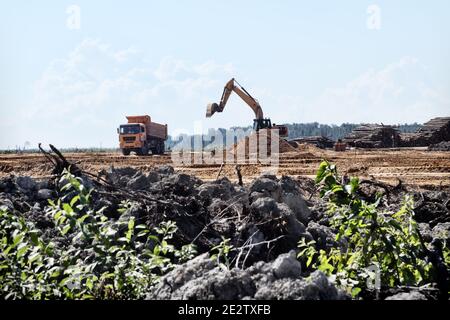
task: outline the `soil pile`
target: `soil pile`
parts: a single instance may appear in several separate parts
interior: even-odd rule
[[[232,149],[233,154],[237,155],[244,154],[247,158],[251,155],[256,155],[261,150],[266,152],[263,153],[270,155],[272,152],[272,144],[278,144],[279,147],[275,149],[280,153],[295,152],[296,148],[289,143],[289,142],[282,138],[277,137],[274,141],[275,137],[272,138],[271,131],[269,130],[261,130],[251,135],[246,137],[234,145]]]

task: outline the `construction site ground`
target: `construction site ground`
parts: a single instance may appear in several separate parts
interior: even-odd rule
[[[359,177],[363,179],[375,179],[395,186],[400,180],[406,185],[422,187],[450,187],[450,152],[429,151],[425,148],[391,149],[358,149],[341,152],[320,149],[308,145],[293,152],[280,153],[277,176],[286,175],[294,177],[303,176],[313,178],[322,159],[326,159],[336,164],[340,173]],[[119,153],[65,153],[66,158],[88,172],[95,174],[101,170],[110,168],[131,167],[139,169],[145,172],[156,166],[166,164],[174,166],[177,171],[193,175],[205,181],[216,179],[220,170],[221,164],[208,165],[202,164],[177,166],[173,164],[170,154],[156,156],[124,156]],[[6,154],[0,155],[0,177],[12,175],[27,175],[35,178],[49,176],[53,167],[41,154],[36,153],[32,154]],[[241,164],[241,170],[244,183],[260,175],[264,167],[257,164]],[[237,180],[234,164],[225,164],[221,171],[221,176],[226,176],[232,181]]]

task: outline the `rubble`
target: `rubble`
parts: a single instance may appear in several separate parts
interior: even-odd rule
[[[37,184],[36,183],[32,178],[25,176],[24,177],[20,176],[15,178],[15,183],[18,187],[27,191],[31,191],[35,189],[36,189]]]
[[[405,292],[396,294],[392,296],[386,298],[385,300],[426,300],[428,299],[424,295],[419,292],[415,291],[411,291],[413,292]]]
[[[300,264],[295,257],[295,252],[289,252],[278,256],[273,262],[259,262],[246,269],[237,269],[225,270],[217,266],[210,258],[208,253],[199,256],[177,267],[162,278],[159,284],[147,295],[146,299],[153,300],[182,299],[187,300],[198,299],[202,300],[213,299],[227,300],[234,299],[256,300],[279,299],[325,300],[334,300],[351,299],[348,295],[337,289],[322,272],[316,271],[308,277],[302,277]]]
[[[96,210],[102,210],[109,219],[126,219],[130,214],[137,219],[136,223],[144,224],[151,228],[163,221],[172,220],[179,227],[172,240],[176,244],[194,243],[200,256],[177,267],[162,278],[160,283],[147,294],[148,299],[347,299],[347,295],[338,290],[324,274],[317,271],[309,275],[296,257],[299,239],[315,240],[317,249],[346,248],[347,244],[343,238],[336,242],[336,231],[330,226],[326,203],[317,196],[313,183],[305,178],[296,180],[288,176],[263,175],[242,186],[232,182],[226,177],[207,182],[190,175],[178,172],[169,166],[161,166],[144,173],[132,168],[110,168],[96,176],[81,175],[82,182],[95,187],[91,195]],[[62,239],[58,238],[53,224],[44,211],[48,199],[64,196],[53,179],[36,180],[29,177],[10,176],[0,179],[0,207],[23,215],[25,219],[32,221],[57,245]],[[448,193],[443,191],[422,191],[414,193],[416,204],[416,216],[424,241],[430,244],[436,239],[449,239],[450,216],[449,212]],[[386,202],[400,203],[404,190],[400,187],[391,187],[375,182],[366,181],[362,190],[369,198],[377,189],[386,192]],[[236,249],[229,253],[230,270],[221,268],[210,257],[210,249],[224,239],[229,239],[229,245]],[[134,202],[133,208],[121,215],[117,213],[117,209],[123,200]]]
[[[52,190],[48,189],[40,189],[37,194],[37,198],[40,200],[45,200],[52,199],[53,195],[54,197],[54,192]]]
[[[147,188],[149,183],[148,179],[147,178],[144,174],[140,173],[131,178],[127,183],[127,188],[137,191],[138,190],[143,190]]]

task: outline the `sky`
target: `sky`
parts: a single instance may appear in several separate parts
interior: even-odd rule
[[[80,1],[6,1],[0,0],[0,149],[12,149],[18,146],[36,147],[39,142],[62,147],[118,147],[116,128],[126,122],[125,115],[149,114],[155,122],[168,124],[169,134],[192,133],[194,129],[223,128],[252,125],[254,116],[251,109],[234,94],[223,112],[205,119],[206,104],[220,100],[224,84],[233,77],[258,99],[266,116],[276,123],[315,122],[338,125],[345,122],[390,124],[424,122],[436,116],[450,116],[450,2],[445,0],[427,1],[412,0],[380,1],[351,0],[341,1],[268,1],[246,0],[210,1],[204,0],[168,1]]]

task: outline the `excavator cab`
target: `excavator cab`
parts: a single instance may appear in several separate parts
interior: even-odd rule
[[[271,120],[267,118],[263,119],[254,119],[254,123],[253,128],[255,131],[259,131],[261,129],[268,129],[272,128]]]
[[[253,128],[255,131],[259,131],[261,129],[278,129],[279,131],[279,136],[282,137],[287,137],[288,135],[288,129],[286,126],[280,125],[272,124],[270,119],[268,118],[264,118],[266,119],[254,119],[254,123]]]

